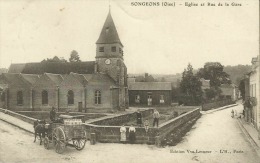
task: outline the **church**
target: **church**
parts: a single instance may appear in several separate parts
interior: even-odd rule
[[[65,110],[84,112],[107,112],[119,110],[123,110],[128,107],[127,71],[127,68],[124,62],[123,45],[120,39],[110,12],[109,11],[99,37],[96,43],[96,61],[80,62],[46,62],[15,64],[11,64],[7,73],[3,73],[0,77],[0,87],[2,90],[0,102],[0,107],[16,111],[37,111],[48,111],[53,107],[57,108],[60,111],[67,111]]]

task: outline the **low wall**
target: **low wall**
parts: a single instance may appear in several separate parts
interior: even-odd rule
[[[92,121],[91,124],[99,125],[110,126],[120,126],[130,121],[132,121],[136,120],[136,112],[132,112],[134,113],[126,113],[124,114],[111,116],[107,118],[108,117],[105,117],[95,121]],[[153,113],[153,109],[147,109],[140,111],[142,113],[142,117],[146,117],[152,114]]]
[[[29,123],[32,124],[37,120],[37,119],[27,116],[14,112],[9,110],[3,109],[0,108],[0,111],[5,113],[5,112],[10,115],[24,121]]]
[[[49,121],[50,119],[50,112],[48,111],[17,111],[17,113],[24,115],[28,117],[34,118],[36,119]],[[84,122],[90,119],[93,119],[102,117],[106,116],[106,114],[96,113],[90,113],[74,112],[70,112],[69,115],[85,115],[85,117],[81,120]],[[65,112],[57,112],[57,116],[59,116],[61,114],[65,114]]]
[[[156,141],[160,141],[161,140],[170,132],[191,120],[200,116],[200,109],[198,108],[181,115],[162,124],[157,128],[153,127],[149,128],[148,132],[145,131],[144,127],[135,127],[136,129],[136,143],[140,143],[155,144]],[[122,126],[117,126],[101,125],[99,124],[104,124],[104,122],[108,122],[113,125],[111,117],[111,118],[107,118],[110,120],[102,120],[101,119],[102,123],[97,121],[93,124],[85,124],[86,128],[89,138],[91,133],[95,133],[96,135],[96,140],[99,142],[120,143],[120,127]],[[112,117],[116,120],[114,121],[119,121],[127,117],[125,116],[127,115],[120,115],[117,117]],[[152,114],[152,111],[146,111],[147,115],[148,113]],[[127,130],[127,136],[128,134],[129,126],[126,126]],[[127,116],[131,118],[131,115]]]
[[[235,104],[235,102],[231,100],[220,100],[222,101],[217,101],[215,102],[202,104],[202,111],[205,111],[217,108],[228,105],[233,104]]]

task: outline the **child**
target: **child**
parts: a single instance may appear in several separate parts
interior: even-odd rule
[[[144,123],[144,127],[147,134],[149,127],[149,122],[147,118]]]

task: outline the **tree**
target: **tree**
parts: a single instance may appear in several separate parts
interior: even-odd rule
[[[182,92],[184,96],[182,96],[183,100],[186,102],[183,102],[187,105],[197,105],[201,103],[202,97],[202,90],[201,88],[202,84],[199,78],[193,74],[193,69],[191,64],[189,63],[187,67],[187,71],[186,68],[182,74],[182,79],[180,83],[180,87],[181,91]]]
[[[204,68],[199,69],[199,73],[198,71],[197,75],[199,78],[203,78],[207,80],[210,80],[210,86],[213,87],[217,88],[222,84],[231,84],[231,80],[229,78],[229,74],[223,71],[224,67],[223,65],[222,65],[218,62],[207,62],[206,64],[205,62]]]
[[[245,79],[244,79],[240,81],[239,85],[239,89],[241,93],[242,99],[245,100]]]
[[[69,61],[72,62],[81,62],[80,58],[77,51],[73,50],[72,51],[70,55]]]
[[[62,57],[60,58],[56,56],[52,57],[54,58],[48,58],[41,61],[42,63],[47,62],[67,62],[67,60],[66,60]]]

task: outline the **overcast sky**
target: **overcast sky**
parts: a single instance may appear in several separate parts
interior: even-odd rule
[[[202,67],[205,62],[217,61],[225,65],[250,64],[252,57],[259,55],[259,0],[235,1],[241,3],[243,7],[206,7],[185,7],[184,2],[180,1],[169,0],[166,2],[176,2],[177,7],[168,7],[156,6],[152,7],[142,6],[132,6],[131,3],[137,1],[121,0],[111,0],[111,13],[121,40],[124,46],[124,59],[130,73],[142,73],[146,72],[153,73],[169,74],[182,72],[189,62],[196,68]],[[94,1],[84,0],[0,0],[0,67],[8,68],[11,63],[38,62],[46,58],[52,58],[54,55],[68,59],[71,51],[76,50],[79,54],[82,61],[95,61],[96,43],[109,10],[109,0],[98,0]],[[232,3],[231,1],[221,1],[220,2]],[[200,3],[204,1],[194,1]]]

